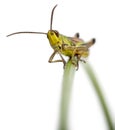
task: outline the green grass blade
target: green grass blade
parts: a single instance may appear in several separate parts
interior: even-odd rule
[[[68,125],[68,116],[69,106],[71,95],[71,91],[74,78],[74,77],[76,70],[75,66],[71,63],[71,60],[69,60],[66,65],[64,71],[62,84],[62,88],[61,101],[60,115],[60,119],[59,124],[60,122],[59,126],[59,130],[67,130],[68,128],[67,123]]]
[[[84,67],[87,74],[93,85],[98,97],[103,111],[108,125],[109,130],[115,130],[112,120],[108,107],[105,100],[104,95],[101,89],[101,86],[100,86],[96,77],[96,75],[93,70],[90,64],[86,63],[88,64],[83,65],[83,67]]]

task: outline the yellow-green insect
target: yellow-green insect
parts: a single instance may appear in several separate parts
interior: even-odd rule
[[[69,56],[67,57],[71,58],[72,63],[77,67],[78,70],[79,65],[79,61],[81,61],[86,62],[80,58],[84,58],[88,57],[89,53],[89,47],[90,47],[95,43],[95,39],[94,38],[88,42],[86,44],[81,38],[80,40],[78,32],[74,37],[68,37],[61,34],[56,30],[53,30],[52,27],[53,17],[54,11],[57,6],[56,4],[52,10],[51,15],[50,25],[50,29],[47,33],[41,32],[33,32],[27,31],[21,32],[17,32],[7,35],[7,37],[13,35],[23,33],[28,33],[39,34],[43,34],[47,35],[47,37],[51,46],[54,50],[53,54],[50,56],[49,61],[50,63],[57,62],[63,62],[63,63],[65,67],[66,62],[62,56],[62,55]],[[60,60],[53,60],[53,59],[56,54],[59,54],[61,58]]]

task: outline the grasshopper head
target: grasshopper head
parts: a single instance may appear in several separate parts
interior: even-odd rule
[[[49,30],[47,34],[47,38],[48,38],[50,43],[53,48],[56,48],[59,44],[60,43],[59,32],[55,30]]]
[[[57,6],[56,4],[52,10],[51,15],[50,25],[50,29],[47,34],[47,38],[49,39],[50,44],[54,50],[55,49],[59,46],[60,41],[59,34],[59,32],[57,31],[52,29],[53,17],[54,11]]]

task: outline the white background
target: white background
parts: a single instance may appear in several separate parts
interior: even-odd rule
[[[62,0],[55,0],[51,1],[45,0],[1,0],[0,3],[0,130],[57,130],[60,99],[62,75],[63,75],[63,67],[61,63],[53,64],[48,63],[48,59],[53,51],[45,35],[41,35],[25,34],[17,35],[7,38],[6,35],[13,32],[20,31],[40,31],[47,32],[49,28],[51,11],[55,4],[59,4],[55,11],[53,25],[53,29],[57,29],[61,33],[68,36],[73,36],[76,32],[80,32],[82,38],[87,41],[94,37],[97,39],[96,44],[91,48],[89,60],[92,64],[100,81],[104,93],[109,106],[110,112],[115,120],[115,72],[115,61],[114,57],[115,53],[115,5],[114,0]],[[70,112],[70,126],[71,130],[81,130],[85,129],[90,130],[107,130],[105,119],[94,90],[87,78],[81,66],[76,73],[72,96],[72,100]]]

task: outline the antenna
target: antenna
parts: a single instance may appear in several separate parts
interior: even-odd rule
[[[21,33],[25,34],[23,33],[34,34],[43,34],[47,35],[47,33],[41,32],[37,32],[25,31],[21,31],[23,32],[18,32],[12,33],[8,35],[7,36],[7,37],[17,34],[23,34]]]
[[[53,17],[54,11],[57,6],[56,4],[52,10],[51,15],[50,26],[50,30],[52,30]]]
[[[8,35],[7,36],[7,37],[17,34],[23,34],[21,33],[26,34],[24,33],[33,34],[43,34],[47,35],[47,33],[42,32],[38,32],[26,31],[20,31],[22,32],[18,32],[12,33]],[[53,18],[54,11],[57,6],[56,4],[52,10],[51,15],[50,26],[50,30],[52,30],[52,26]]]

